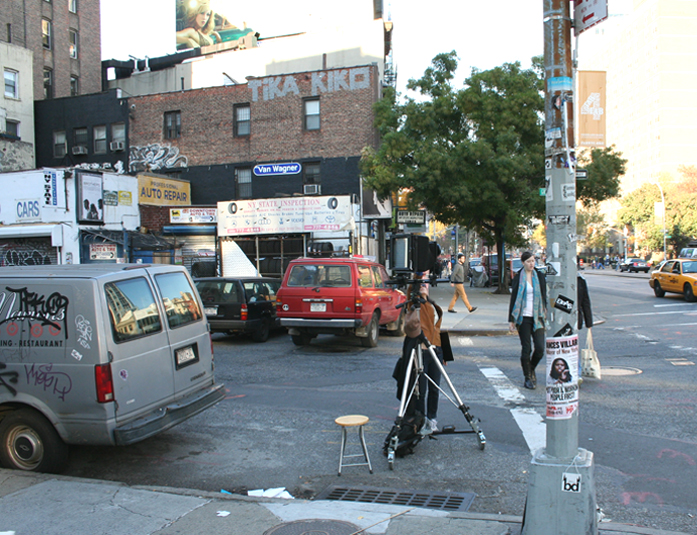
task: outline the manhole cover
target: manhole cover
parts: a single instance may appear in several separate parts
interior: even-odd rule
[[[635,375],[643,373],[642,370],[636,368],[628,367],[602,366],[601,371],[602,376],[622,376]]]
[[[334,520],[308,519],[310,520],[300,520],[282,524],[264,532],[264,535],[350,535],[355,533],[361,529],[357,526],[346,522]]]
[[[397,505],[426,508],[450,511],[467,511],[473,502],[475,495],[471,493],[464,493],[429,491],[399,490],[370,487],[354,487],[330,486],[319,494],[315,500],[330,500]]]

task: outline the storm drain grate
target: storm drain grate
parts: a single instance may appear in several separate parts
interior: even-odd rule
[[[350,488],[339,486],[330,486],[319,494],[315,500],[330,500],[397,505],[426,508],[449,511],[467,511],[473,502],[475,495],[471,493],[439,492],[407,490],[396,490],[371,487],[354,487]]]

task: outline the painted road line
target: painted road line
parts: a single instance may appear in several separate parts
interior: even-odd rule
[[[495,367],[480,368],[480,370],[489,381],[501,399],[517,406],[509,410],[521,431],[531,453],[533,453],[546,445],[546,426],[541,415],[535,409],[527,407],[519,406],[527,403],[526,399],[520,391],[508,378],[502,371]]]

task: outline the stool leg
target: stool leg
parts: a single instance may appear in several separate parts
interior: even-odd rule
[[[359,430],[359,435],[364,455],[366,461],[369,467],[369,470],[371,474],[373,473],[372,466],[369,458],[366,444],[364,436],[364,427],[360,425]]]
[[[347,432],[345,427],[342,427],[341,444],[340,456],[339,465],[338,476],[341,476],[341,474],[343,463],[343,459],[345,451],[347,439]]]

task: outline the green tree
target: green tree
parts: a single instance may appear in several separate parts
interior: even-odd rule
[[[411,189],[410,199],[432,212],[437,219],[447,224],[458,224],[477,231],[486,240],[496,243],[501,266],[504,244],[522,243],[520,228],[529,222],[532,216],[542,216],[544,201],[538,189],[544,185],[544,137],[541,119],[543,110],[543,82],[538,59],[537,68],[522,70],[519,63],[506,64],[488,71],[473,69],[464,89],[454,91],[451,84],[457,64],[455,52],[437,55],[420,80],[409,80],[408,87],[419,92],[425,98],[420,101],[409,99],[403,104],[398,103],[394,92],[387,88],[385,98],[376,105],[376,125],[383,140],[378,151],[364,150],[362,169],[366,185],[383,197],[403,188]],[[498,291],[508,291],[501,276]]]
[[[619,196],[620,188],[620,177],[625,173],[627,160],[622,158],[620,153],[616,152],[615,147],[596,148],[589,151],[585,150],[578,154],[578,166],[587,170],[587,179],[577,181],[577,197],[587,209],[603,201],[611,199]]]

